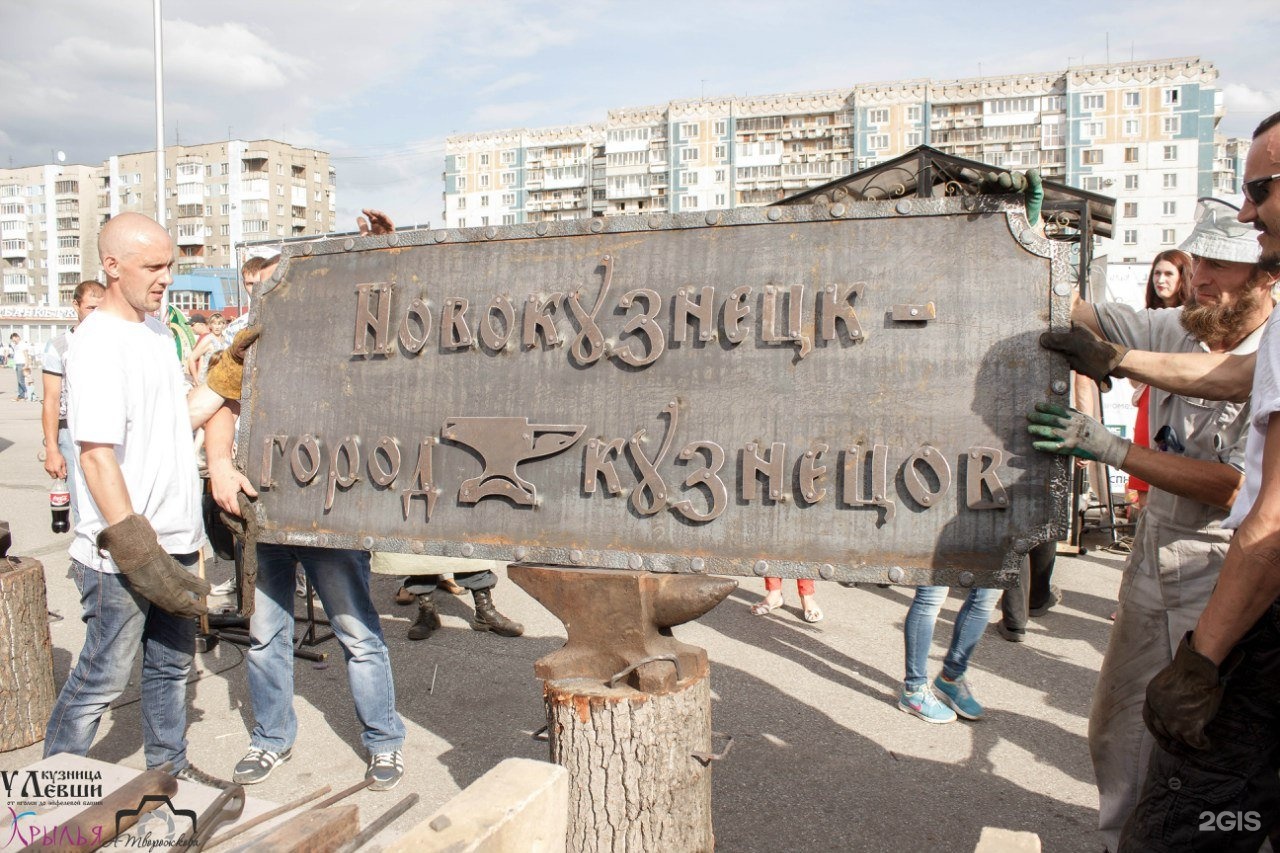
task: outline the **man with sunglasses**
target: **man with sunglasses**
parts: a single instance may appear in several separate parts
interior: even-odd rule
[[[1110,374],[1127,376],[1181,393],[1242,400],[1253,390],[1244,484],[1223,527],[1235,530],[1214,590],[1193,631],[1183,637],[1172,663],[1152,679],[1145,698],[1144,721],[1157,740],[1138,804],[1122,832],[1120,850],[1171,850],[1256,851],[1280,821],[1280,572],[1280,419],[1271,416],[1280,410],[1280,333],[1268,322],[1256,357],[1224,354],[1174,356],[1128,350],[1072,333],[1045,336],[1044,344],[1067,355],[1073,367],[1103,381]],[[1237,218],[1260,232],[1261,266],[1274,274],[1280,265],[1280,112],[1259,124],[1245,166],[1245,203]]]
[[[1044,404],[1031,417],[1036,449],[1098,460],[1148,481],[1152,490],[1134,536],[1134,546],[1123,575],[1116,618],[1095,691],[1090,717],[1089,742],[1100,797],[1099,827],[1108,850],[1117,850],[1123,825],[1137,802],[1153,743],[1140,717],[1149,681],[1172,661],[1183,636],[1196,624],[1216,581],[1231,535],[1222,525],[1243,482],[1249,404],[1209,401],[1153,389],[1150,398],[1150,450],[1113,434],[1084,414]],[[1193,256],[1196,268],[1190,283],[1195,302],[1180,309],[1135,310],[1119,303],[1075,304],[1072,321],[1120,345],[1167,352],[1255,352],[1272,309],[1269,278],[1258,266],[1259,247],[1251,229],[1236,220],[1237,208],[1216,199],[1201,199],[1193,232],[1180,248]]]

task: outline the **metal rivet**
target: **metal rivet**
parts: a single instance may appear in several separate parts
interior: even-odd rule
[[[653,216],[648,219],[646,224],[649,228],[654,229],[661,227],[662,222],[660,218],[656,216]]]
[[[372,536],[366,536],[362,538],[361,542],[363,549],[368,550],[373,550],[375,542]]]
[[[911,208],[910,202],[905,200],[900,200],[895,206],[896,213],[905,214],[910,212]]]
[[[837,218],[841,217],[845,214],[846,210],[845,206],[842,204],[836,204],[831,207],[830,212],[830,216]]]
[[[411,548],[412,552],[416,554],[420,554],[424,553],[425,549],[424,543],[418,540],[416,540],[411,543]]]
[[[767,561],[761,560],[755,563],[753,567],[754,573],[758,576],[763,576],[767,574],[768,569],[768,565]]]
[[[777,208],[770,208],[767,213],[767,218],[771,221],[777,221],[782,217],[782,212]]]
[[[447,233],[443,231],[436,231],[433,236],[435,242],[440,243],[445,241],[447,237]]]
[[[1168,786],[1170,790],[1177,791],[1182,787],[1182,781],[1177,777],[1170,777],[1168,781]]]
[[[352,238],[347,238],[343,243],[343,247],[344,251],[350,251],[354,249],[355,245],[355,240]]]
[[[1002,495],[996,498],[996,503],[1000,505],[1007,505],[1007,498]]]
[[[910,309],[910,315],[913,316],[917,316],[919,313],[919,309],[915,308],[911,308],[913,309]]]
[[[397,233],[392,233],[387,236],[386,241],[388,246],[395,246],[399,244],[399,237]]]
[[[833,565],[829,564],[823,564],[819,569],[819,574],[821,578],[828,580],[832,579],[835,573],[835,569]]]
[[[1054,393],[1059,394],[1065,394],[1068,390],[1068,383],[1064,380],[1054,380],[1051,386]]]
[[[931,502],[931,498],[927,495],[921,496],[921,504],[927,505]]]
[[[720,213],[712,211],[705,214],[704,220],[707,225],[717,225],[721,219]]]
[[[629,555],[628,562],[629,568],[633,570],[639,570],[643,568],[643,558],[637,554]]]
[[[528,549],[523,546],[519,546],[514,551],[514,556],[517,561],[522,561],[528,556]]]
[[[1070,296],[1071,292],[1071,288],[1070,285],[1064,282],[1059,283],[1054,285],[1053,290],[1056,295],[1062,297]]]
[[[967,587],[971,587],[975,580],[973,573],[966,571],[960,574],[959,579],[961,586]]]
[[[695,572],[702,572],[705,568],[705,561],[701,557],[696,557],[691,560],[690,567]]]
[[[592,232],[599,233],[604,229],[604,221],[600,218],[594,218],[591,222],[589,227]]]
[[[318,545],[321,547],[328,547],[328,535],[320,535],[317,539]]]
[[[301,254],[305,256],[309,256],[313,253],[314,249],[313,245],[308,243],[301,247]]]
[[[461,547],[461,553],[463,557],[471,557],[474,553],[474,548],[473,544],[469,543],[464,543]]]
[[[584,559],[583,551],[575,549],[570,552],[570,558],[573,563],[577,564],[581,564]]]
[[[497,235],[497,229],[491,226],[484,231],[486,239],[494,239]]]
[[[899,583],[905,578],[905,572],[901,567],[895,566],[890,568],[888,575],[891,582],[895,583]]]
[[[544,236],[548,233],[549,229],[548,223],[543,222],[539,222],[535,227],[535,233],[539,236]]]

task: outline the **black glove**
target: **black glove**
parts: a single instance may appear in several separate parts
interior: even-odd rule
[[[154,530],[148,520],[141,515],[131,514],[121,521],[102,530],[97,538],[97,547],[108,552],[133,589],[153,604],[178,617],[194,617],[208,613],[205,600],[211,585],[186,569],[161,548]]]
[[[1129,351],[1128,347],[1101,339],[1090,330],[1082,326],[1073,326],[1069,333],[1048,332],[1041,335],[1039,342],[1041,347],[1058,352],[1067,358],[1072,370],[1087,376],[1097,382],[1103,391],[1109,391],[1111,387],[1110,375],[1114,372]]]
[[[206,375],[206,383],[210,389],[225,399],[238,401],[241,397],[244,355],[258,338],[261,332],[261,326],[256,324],[238,332],[230,345],[216,361],[212,361]]]
[[[1187,632],[1177,650],[1172,663],[1154,677],[1148,686],[1142,715],[1147,728],[1166,751],[1178,754],[1188,749],[1203,750],[1210,745],[1204,730],[1216,714],[1221,703],[1226,676],[1240,659],[1234,651],[1221,668],[1192,647],[1193,632]]]

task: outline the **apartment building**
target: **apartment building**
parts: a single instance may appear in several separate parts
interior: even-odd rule
[[[443,220],[450,227],[513,224],[594,216],[681,212],[766,204],[892,158],[922,144],[1004,168],[1037,168],[1055,180],[1118,198],[1115,236],[1098,249],[1116,261],[1146,262],[1158,251],[1179,244],[1190,231],[1198,196],[1236,196],[1246,141],[1223,139],[1215,133],[1224,111],[1215,66],[1194,57],[1078,67],[1054,72],[941,81],[922,79],[858,85],[851,88],[753,97],[697,99],[609,111],[603,123],[465,135],[447,139]]]
[[[177,273],[203,268],[239,266],[235,247],[245,242],[329,233],[336,229],[336,177],[326,152],[292,146],[275,140],[231,141],[170,147],[165,150],[165,192],[167,225],[177,244]],[[96,234],[111,216],[130,211],[157,216],[156,164],[154,151],[110,156],[100,167],[59,165],[0,170],[0,258],[3,262],[2,305],[69,305],[70,292],[81,279],[98,277]]]

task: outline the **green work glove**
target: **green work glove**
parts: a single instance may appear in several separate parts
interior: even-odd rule
[[[1110,378],[1120,364],[1130,348],[1101,339],[1087,328],[1082,326],[1073,326],[1069,332],[1050,332],[1042,334],[1039,341],[1041,347],[1062,354],[1067,359],[1071,369],[1088,377],[1098,383],[1102,391],[1109,391],[1112,386]]]
[[[194,617],[207,613],[205,599],[210,589],[208,582],[196,576],[164,551],[150,522],[141,515],[131,514],[121,521],[105,528],[97,536],[97,547],[106,551],[134,590],[153,604],[177,617]]]
[[[1099,461],[1115,468],[1121,467],[1132,443],[1116,435],[1092,418],[1075,410],[1048,403],[1037,403],[1034,411],[1028,414],[1029,425],[1028,430],[1032,435],[1041,439],[1033,442],[1033,447],[1039,451],[1063,455],[1071,455],[1093,461]]]
[[[225,399],[238,401],[241,397],[244,358],[247,351],[258,338],[261,332],[261,326],[256,324],[239,331],[228,348],[221,355],[216,362],[211,362],[206,377],[206,383],[210,389]]]
[[[1221,668],[1208,658],[1195,651],[1192,645],[1193,632],[1187,632],[1177,649],[1172,663],[1155,676],[1148,685],[1143,715],[1147,728],[1166,751],[1178,754],[1188,749],[1203,750],[1210,745],[1204,730],[1216,714],[1220,706],[1226,677],[1238,662],[1240,655],[1234,651]]]
[[[1024,173],[1014,171],[1001,173],[989,172],[983,177],[980,192],[992,194],[1019,193],[1023,194],[1029,224],[1035,226],[1039,224],[1044,195],[1042,177],[1037,169],[1031,169]]]

